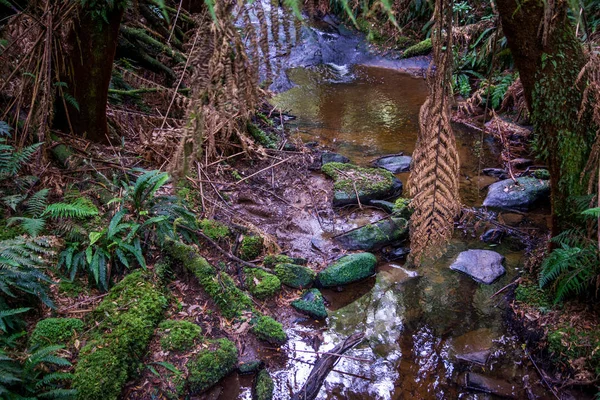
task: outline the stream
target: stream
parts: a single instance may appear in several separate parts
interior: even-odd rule
[[[380,262],[375,277],[344,287],[342,291],[322,290],[328,305],[329,317],[325,323],[317,323],[308,319],[298,319],[286,330],[290,339],[279,354],[266,350],[263,358],[279,360],[270,371],[276,385],[274,399],[287,399],[301,388],[308,376],[316,359],[315,351],[326,352],[355,331],[365,332],[365,340],[339,361],[322,386],[318,399],[493,399],[502,397],[465,388],[465,373],[474,372],[483,379],[481,386],[493,386],[495,392],[509,398],[527,398],[526,389],[540,398],[549,398],[536,371],[523,352],[520,341],[509,331],[505,321],[508,305],[501,295],[491,297],[516,277],[523,264],[524,250],[510,241],[497,245],[486,244],[469,234],[457,231],[444,256],[417,269],[405,269],[402,262]],[[312,27],[305,35],[320,47],[321,60],[299,63],[304,58],[293,52],[285,78],[280,79],[277,87],[287,89],[273,99],[273,104],[297,117],[290,124],[290,129],[298,131],[305,142],[316,142],[321,146],[346,156],[355,164],[363,165],[380,156],[402,152],[409,155],[414,151],[418,130],[419,109],[428,93],[422,74],[429,61],[425,59],[402,61],[364,54],[366,46],[359,37],[349,37],[343,32],[331,32],[331,23],[324,27]],[[461,202],[467,206],[480,206],[486,193],[485,188],[497,180],[479,173],[483,167],[499,167],[499,147],[491,138],[455,127],[461,166]],[[505,256],[506,274],[492,285],[479,284],[469,277],[447,268],[460,252],[469,249],[491,249]],[[548,210],[540,209],[526,215],[504,213],[503,220],[510,224],[528,221],[534,226],[545,226]],[[250,380],[236,376],[235,393],[226,391],[220,398],[251,399]],[[304,43],[298,51],[308,54],[318,54]],[[406,184],[408,172],[396,175]],[[361,218],[358,211],[344,218]],[[324,241],[332,232],[319,232]],[[336,59],[326,59],[327,53]],[[344,45],[348,54],[343,56]]]

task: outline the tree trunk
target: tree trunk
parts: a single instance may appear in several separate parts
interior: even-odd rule
[[[590,113],[584,113],[580,121],[578,114],[581,106],[584,80],[579,87],[576,83],[578,75],[585,63],[582,47],[567,16],[566,2],[558,0],[545,43],[542,39],[542,25],[544,21],[544,2],[538,1],[497,0],[503,30],[506,37],[522,82],[527,103],[530,110],[534,127],[535,140],[534,145],[539,156],[547,161],[551,175],[551,198],[553,217],[553,232],[557,233],[569,222],[575,209],[572,204],[573,198],[586,194],[586,181],[582,175],[595,135],[595,130],[591,122]]]
[[[68,85],[67,91],[71,94],[78,104],[77,108],[71,104],[67,104],[68,118],[75,133],[92,141],[102,143],[108,143],[108,128],[106,112],[107,108],[108,94],[120,25],[124,11],[122,7],[115,6],[113,10],[106,10],[106,19],[108,23],[100,17],[94,17],[90,11],[84,10],[80,11],[80,16],[75,21],[69,40],[72,46],[72,52],[69,58],[70,63],[69,70],[65,79]]]

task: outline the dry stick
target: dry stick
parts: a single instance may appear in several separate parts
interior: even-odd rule
[[[276,163],[262,169],[238,181],[234,184],[236,185],[263,172],[290,160],[296,156],[290,156],[288,158]]]
[[[341,374],[350,376],[369,381],[373,381],[374,379],[373,378],[369,378],[361,375],[355,374],[349,372],[345,372],[334,368],[330,371],[335,372]],[[292,360],[308,364],[309,365],[315,366],[317,364],[303,360],[295,358],[291,358]]]
[[[555,397],[559,400],[560,400],[560,398],[553,388],[546,379],[545,375],[542,372],[538,366],[535,362],[525,346],[524,345],[523,350],[524,352],[534,366],[542,380],[542,381],[550,390]]]
[[[347,174],[340,170],[336,168],[334,168],[337,172],[348,178],[352,183],[353,187],[356,197],[358,204],[360,210],[363,210],[362,204],[361,203],[356,185],[355,180]]]
[[[105,293],[100,295],[92,297],[76,303],[66,308],[57,311],[57,312],[62,313],[68,312],[66,311],[72,309],[81,305],[84,304],[100,299],[108,295],[108,293]]]
[[[183,0],[180,0],[180,1],[175,18],[173,24],[173,26],[169,34],[169,36],[167,40],[167,44],[169,44],[172,36],[176,27],[176,26],[182,5]]]
[[[317,396],[324,381],[329,373],[333,368],[335,363],[344,352],[353,347],[362,341],[365,333],[359,332],[350,336],[333,348],[331,353],[326,354],[315,363],[315,365],[302,389],[297,393],[292,396],[292,400],[314,400]]]
[[[320,352],[307,350],[291,349],[289,349],[293,352],[300,352],[313,354],[320,355],[328,355],[345,358],[351,359],[357,361],[365,362],[369,362],[370,363],[375,362],[375,360],[366,359],[362,358],[344,355],[338,352],[334,352],[335,348],[330,352]],[[269,349],[273,349],[275,348],[271,348]]]
[[[522,281],[522,278],[518,278],[518,279],[508,284],[499,290],[491,296],[490,297],[491,300],[493,298],[504,291],[508,288],[513,285],[518,284]]]
[[[204,198],[203,188],[201,170],[200,164],[201,163],[197,162],[197,171],[199,182],[200,193],[201,197],[202,209],[203,213],[206,210]]]

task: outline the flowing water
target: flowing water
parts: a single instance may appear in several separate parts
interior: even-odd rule
[[[344,338],[357,331],[365,332],[365,340],[346,354],[352,358],[342,358],[328,376],[319,395],[320,399],[477,399],[497,398],[492,395],[465,389],[461,383],[465,372],[472,371],[507,383],[502,389],[506,395],[525,399],[523,378],[531,380],[532,391],[546,398],[533,367],[528,364],[518,341],[507,329],[503,318],[507,306],[501,295],[492,296],[518,275],[524,252],[507,244],[494,247],[457,232],[445,255],[434,263],[412,270],[404,268],[401,263],[380,263],[376,277],[345,287],[343,291],[323,290],[330,314],[326,324],[305,320],[296,321],[288,330],[290,340],[281,353],[267,352],[262,357],[279,360],[279,367],[270,371],[276,383],[275,399],[286,399],[301,388],[308,376],[316,359],[312,352],[330,350]],[[428,92],[424,79],[397,69],[404,64],[364,57],[361,64],[327,62],[287,70],[287,78],[294,87],[276,96],[273,104],[297,117],[291,124],[306,142],[314,141],[348,157],[356,164],[365,165],[378,156],[403,152],[410,155],[414,151],[418,129],[418,112]],[[461,200],[465,205],[481,205],[486,186],[495,180],[479,175],[482,167],[498,167],[498,150],[492,139],[456,128],[456,134],[461,163]],[[506,275],[492,285],[477,284],[469,277],[449,270],[448,266],[460,251],[474,248],[492,249],[506,256]],[[488,351],[490,355],[484,366],[461,361],[461,355]],[[242,381],[235,398],[250,398],[249,382]],[[407,174],[399,174],[399,178],[406,182]],[[536,220],[545,221],[542,214]],[[516,219],[529,218],[517,215]]]

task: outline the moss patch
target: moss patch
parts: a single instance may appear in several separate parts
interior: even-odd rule
[[[281,286],[281,282],[277,276],[268,273],[259,269],[249,268],[245,268],[244,270],[246,277],[246,285],[250,293],[257,298],[264,299],[272,296],[280,290]]]
[[[552,300],[548,294],[544,290],[540,289],[538,285],[534,284],[530,284],[522,283],[516,288],[515,293],[515,300],[519,302],[545,310],[549,310],[552,306]]]
[[[245,236],[242,240],[239,252],[239,257],[243,260],[247,261],[252,260],[260,256],[263,250],[263,238],[259,236]]]
[[[408,58],[423,55],[429,54],[432,50],[432,42],[430,38],[413,45],[407,48],[404,52],[402,58]]]
[[[326,268],[317,275],[317,284],[323,287],[329,287],[343,285],[361,280],[372,275],[375,271],[375,266],[377,262],[376,257],[370,253],[357,253],[342,257],[337,261]]]
[[[290,304],[298,311],[308,315],[315,319],[319,320],[326,319],[328,314],[325,305],[323,297],[321,293],[318,289],[311,289],[306,292],[303,295],[300,299],[295,300]]]
[[[316,275],[314,271],[306,267],[294,264],[283,263],[275,265],[275,273],[282,283],[293,288],[305,288],[310,286],[314,282]]]
[[[172,351],[182,351],[191,349],[200,340],[202,331],[199,326],[190,322],[181,320],[165,320],[159,326],[159,336],[161,336],[160,343],[163,350]]]
[[[278,141],[276,137],[267,133],[261,129],[255,124],[249,123],[247,127],[250,134],[254,139],[258,143],[263,146],[267,148],[277,148]]]
[[[106,400],[118,399],[123,386],[127,382],[146,349],[156,326],[162,318],[167,301],[161,290],[157,288],[150,275],[144,271],[137,271],[125,277],[119,284],[115,285],[94,312],[93,319],[99,323],[92,331],[87,345],[81,350],[79,360],[75,370],[73,386],[78,392],[78,399],[93,400],[97,399]]]
[[[48,318],[38,322],[30,337],[30,347],[38,346],[42,347],[44,346],[68,343],[75,334],[83,330],[84,324],[82,320],[73,318]]]
[[[263,265],[269,268],[271,268],[277,264],[283,263],[287,263],[294,264],[294,260],[293,258],[286,255],[281,254],[279,255],[268,255],[264,257],[263,261]]]
[[[412,213],[412,208],[411,210],[410,204],[411,200],[406,198],[397,198],[394,204],[393,210],[393,214],[406,219],[409,219]]]
[[[284,331],[282,324],[276,321],[272,318],[268,316],[261,316],[256,318],[254,322],[254,326],[252,328],[252,332],[256,335],[258,339],[262,340],[274,345],[279,346],[284,344],[287,340],[287,336]]]
[[[584,368],[592,372],[596,376],[600,375],[600,330],[590,329],[588,330],[580,329],[570,326],[563,326],[549,332],[547,338],[549,350],[554,359],[565,366],[569,366],[571,362],[580,359],[586,360]]]
[[[188,370],[188,382],[190,393],[195,394],[201,393],[214,385],[235,369],[237,362],[238,352],[233,342],[224,338],[209,342],[209,349],[203,350],[196,356],[188,362],[186,366]]]
[[[249,296],[239,289],[231,277],[226,272],[218,272],[209,264],[207,260],[200,256],[194,248],[179,242],[171,242],[165,246],[165,249],[174,260],[182,263],[184,267],[194,274],[198,279],[203,288],[218,306],[223,316],[230,319],[240,315],[243,310],[252,310],[252,302]]]
[[[238,373],[242,375],[253,374],[260,370],[264,365],[263,361],[257,360],[252,360],[254,361],[243,362],[245,363],[240,363],[238,366]]]
[[[273,398],[274,388],[274,384],[273,380],[270,375],[267,371],[263,369],[257,374],[254,385],[253,390],[253,399],[258,400],[270,400]]]
[[[229,228],[225,225],[215,220],[209,219],[204,219],[199,222],[200,228],[204,234],[213,240],[220,240],[225,238],[229,236],[230,232]]]

